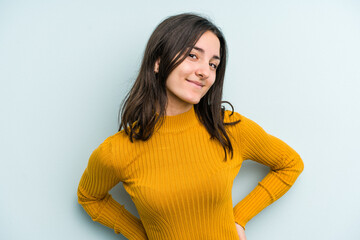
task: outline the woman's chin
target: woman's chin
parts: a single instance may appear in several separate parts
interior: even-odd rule
[[[194,105],[199,103],[200,101],[200,99],[193,99],[186,102],[193,105]]]
[[[201,98],[200,96],[191,96],[193,97],[188,97],[190,98],[186,99],[186,103],[187,102],[191,104],[198,104],[200,102]]]

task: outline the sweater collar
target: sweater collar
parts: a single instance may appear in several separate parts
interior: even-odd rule
[[[177,115],[171,116],[164,116],[164,121],[162,125],[160,127],[159,132],[178,132],[183,131],[200,123],[195,112],[194,105],[193,105],[191,109],[186,112]]]

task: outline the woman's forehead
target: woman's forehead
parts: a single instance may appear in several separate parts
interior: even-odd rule
[[[220,59],[220,41],[218,37],[212,32],[211,31],[207,31],[203,34],[202,34],[198,41],[196,42],[194,47],[192,48],[202,53],[203,54],[208,54],[214,56],[215,59]]]

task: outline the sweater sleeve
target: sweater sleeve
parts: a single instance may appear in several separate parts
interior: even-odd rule
[[[93,220],[113,229],[117,234],[120,233],[129,239],[140,240],[147,239],[147,235],[140,219],[134,216],[121,205],[112,198],[108,191],[121,181],[113,165],[113,157],[110,139],[106,139],[98,148],[93,151],[89,159],[87,167],[83,174],[79,184],[77,193],[78,197],[78,201]]]
[[[270,167],[270,171],[245,198],[238,203],[234,208],[234,212],[235,222],[242,226],[245,230],[246,223],[266,207],[274,202],[287,192],[295,182],[298,177],[303,170],[304,166],[303,162],[298,153],[281,140],[267,133],[255,122],[241,115],[240,130],[239,132],[240,136],[243,159],[250,159]]]

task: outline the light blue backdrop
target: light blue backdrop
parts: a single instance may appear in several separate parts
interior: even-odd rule
[[[232,102],[236,111],[257,122],[268,132],[285,141],[301,155],[305,164],[305,170],[290,191],[247,223],[246,233],[249,240],[269,239],[286,240],[321,239],[360,239],[360,192],[359,125],[360,111],[360,2],[356,0],[250,1],[177,1],[172,3],[164,0],[142,1],[89,0],[29,1],[1,1],[0,2],[0,80],[1,116],[0,233],[0,239],[88,239],[126,239],[92,220],[77,203],[76,191],[78,183],[92,151],[107,137],[117,131],[117,113],[121,102],[136,76],[147,40],[156,25],[167,16],[186,11],[203,13],[221,27],[228,41],[229,59],[223,98]],[[234,205],[250,192],[267,173],[269,168],[246,160],[234,184],[233,191]],[[111,191],[116,199],[138,217],[134,204],[121,185]]]

